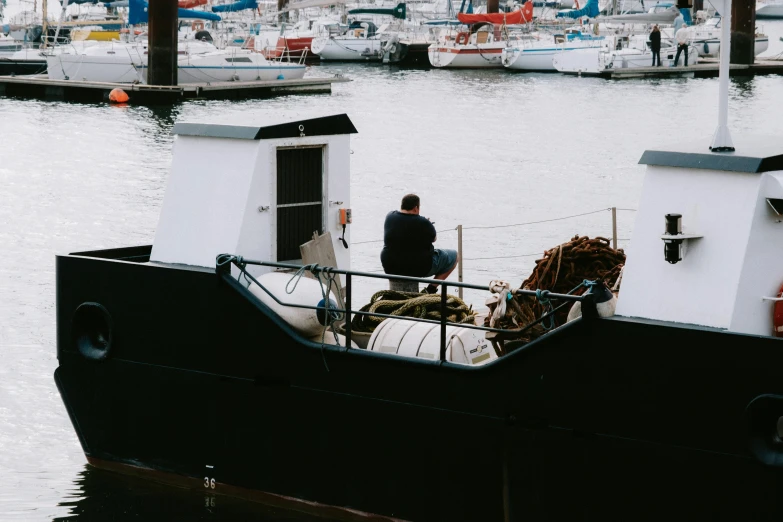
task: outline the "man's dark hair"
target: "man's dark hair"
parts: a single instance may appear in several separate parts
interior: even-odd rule
[[[401,205],[401,210],[405,210],[409,211],[412,210],[420,205],[420,199],[417,195],[413,194],[407,194],[402,198]]]

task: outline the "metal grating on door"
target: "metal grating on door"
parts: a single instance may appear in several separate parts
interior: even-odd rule
[[[277,149],[277,261],[287,261],[300,259],[300,245],[312,239],[313,231],[321,232],[323,228],[323,148],[311,148]]]

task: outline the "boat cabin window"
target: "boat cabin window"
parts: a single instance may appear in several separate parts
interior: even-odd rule
[[[321,233],[324,227],[323,182],[323,147],[299,147],[277,149],[276,193],[277,197],[276,217],[277,243],[277,262],[301,260],[299,246],[311,240],[314,232]]]
[[[238,57],[236,58],[228,58],[224,59],[228,62],[233,63],[251,63],[252,61],[250,58],[246,57]]]

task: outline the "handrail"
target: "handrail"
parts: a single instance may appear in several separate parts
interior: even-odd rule
[[[377,279],[396,280],[431,284],[437,286],[450,286],[460,288],[479,290],[488,290],[487,286],[476,285],[467,283],[453,282],[390,274],[383,274],[345,270],[329,267],[314,265],[311,270],[315,273],[327,273],[365,277]],[[234,260],[242,264],[249,265],[298,270],[304,266],[286,263],[270,262],[246,259],[240,256],[235,256],[228,254],[222,254],[216,257],[220,268],[222,259],[226,263]],[[535,297],[539,296],[549,299],[559,299],[577,302],[585,300],[584,296],[577,295],[553,293],[548,290],[531,290],[517,289],[512,292],[517,295]]]
[[[553,299],[566,301],[519,329],[511,330],[488,327],[471,324],[448,322],[446,308],[448,297],[447,291],[449,286],[486,291],[487,287],[465,283],[441,281],[432,279],[354,271],[316,265],[300,265],[244,259],[243,257],[229,254],[219,254],[216,259],[216,273],[225,277],[231,277],[230,265],[236,266],[243,275],[259,287],[281,306],[321,311],[328,317],[330,311],[345,314],[345,324],[346,350],[351,349],[352,327],[352,315],[392,318],[410,321],[440,325],[440,355],[439,359],[442,364],[446,359],[446,337],[447,325],[494,333],[511,333],[518,334],[526,331],[546,319],[552,316],[570,302],[583,302],[583,317],[596,317],[591,311],[593,299],[591,294],[578,295],[554,293],[547,290],[512,290],[513,294],[549,300]],[[374,312],[355,311],[351,309],[353,276],[364,277],[375,279],[399,280],[412,282],[433,284],[441,287],[440,320],[393,315]],[[271,292],[251,274],[247,272],[247,265],[298,270],[307,269],[315,275],[321,274],[328,275],[337,274],[346,276],[345,294],[345,308],[330,307],[326,300],[324,306],[302,305],[283,301]],[[575,291],[583,285],[579,285],[570,292]]]

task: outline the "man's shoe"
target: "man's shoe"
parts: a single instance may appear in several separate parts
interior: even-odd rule
[[[423,293],[430,294],[434,294],[438,292],[439,286],[440,285],[435,285],[429,284],[423,291]]]

